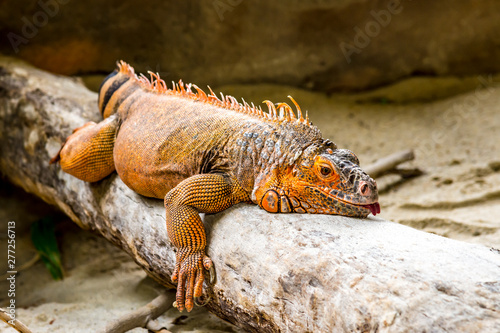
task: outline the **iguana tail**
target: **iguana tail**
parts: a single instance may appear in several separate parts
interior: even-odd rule
[[[140,87],[136,84],[136,76],[132,67],[122,61],[117,63],[118,69],[114,71],[105,78],[101,85],[99,90],[98,105],[103,118],[106,118],[115,113],[121,103],[126,98],[131,96],[134,91]]]

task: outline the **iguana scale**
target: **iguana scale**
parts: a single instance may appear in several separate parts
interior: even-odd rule
[[[240,202],[254,203],[271,213],[318,213],[362,217],[380,212],[376,183],[360,167],[356,155],[349,150],[339,149],[329,139],[323,139],[319,130],[304,117],[298,104],[290,97],[297,110],[297,115],[287,103],[274,104],[266,100],[269,111],[265,112],[260,108],[224,95],[219,98],[211,90],[209,95],[195,85],[178,83],[170,89],[158,75],[150,73],[151,79],[136,75],[133,68],[123,61],[118,63],[118,68],[105,79],[99,91],[98,104],[104,120],[99,123],[90,122],[77,129],[69,136],[58,154],[52,161],[59,161],[63,171],[87,182],[99,181],[115,170],[126,185],[141,195],[164,199],[168,237],[177,249],[176,264],[171,280],[178,283],[176,301],[179,310],[192,310],[194,298],[201,296],[205,269],[212,269],[212,262],[205,253],[206,235],[199,213],[216,213]]]

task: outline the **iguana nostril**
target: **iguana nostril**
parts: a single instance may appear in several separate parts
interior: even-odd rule
[[[359,191],[361,195],[366,196],[370,195],[371,193],[371,191],[367,183],[363,181],[361,181],[360,184]]]

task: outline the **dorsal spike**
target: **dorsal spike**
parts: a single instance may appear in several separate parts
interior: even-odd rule
[[[119,60],[121,61],[117,62],[117,66],[119,67],[120,72],[121,72],[128,75],[138,77],[135,75],[135,71],[134,68],[124,61],[123,60]]]
[[[155,73],[154,73],[151,71],[146,72],[150,75],[150,79],[152,83],[153,82],[158,79],[158,78]]]
[[[252,111],[249,107],[248,103],[245,101],[243,97],[241,98],[242,100],[242,110],[247,113],[252,113]]]
[[[279,106],[277,107],[279,111],[279,119],[281,120],[285,118],[285,108],[282,106],[277,105]]]
[[[267,104],[269,111],[269,113],[272,119],[276,119],[277,118],[276,116],[277,112],[275,107],[273,103],[271,101],[267,100],[266,100],[262,102]]]
[[[292,107],[289,108],[289,113],[290,121],[295,121],[297,118],[294,111],[290,108]]]
[[[155,78],[155,74],[151,71],[146,72],[150,75],[150,85],[153,90],[157,90],[156,87],[157,89],[157,84]]]
[[[161,88],[162,93],[163,92],[168,90],[168,89],[164,80],[160,78],[159,73],[155,73],[157,74],[157,78],[159,78],[157,80]]]
[[[157,91],[163,91],[161,86],[161,82],[159,82],[164,80],[161,80],[158,73],[154,73],[150,71],[147,72],[150,74],[151,80],[151,84],[153,85],[153,89]]]
[[[288,95],[287,97],[292,101],[295,106],[297,110],[297,117],[299,121],[302,121],[303,119],[303,117],[301,109],[298,103],[294,100],[292,96]]]
[[[193,86],[197,92],[197,97],[202,101],[207,101],[208,99],[206,93],[196,85],[194,83]]]
[[[239,109],[242,105],[239,103],[235,97],[231,96],[232,99],[235,106],[235,107]]]
[[[286,103],[283,102],[278,104],[277,108],[282,109],[283,109],[284,113],[284,119],[285,117],[287,121],[295,120],[295,116],[290,106]],[[281,115],[280,116],[281,118]]]
[[[226,108],[229,108],[230,104],[227,98],[226,99],[226,95],[225,97],[221,91],[220,93],[222,106]]]
[[[240,106],[240,105],[236,99],[236,98],[230,95],[225,96],[230,100],[231,109],[232,107],[235,110],[241,109]]]
[[[212,102],[218,103],[220,102],[218,98],[211,88],[210,86],[207,86],[211,94],[211,95],[208,96],[209,100],[214,101]]]
[[[215,98],[215,93],[213,91],[210,86],[207,85],[208,88],[211,94],[211,96],[214,96]]]
[[[259,108],[257,110],[260,117],[265,117],[264,113],[261,107],[259,105]]]
[[[285,113],[285,117],[288,122],[292,121],[291,120],[291,114],[293,114],[293,113],[289,105],[285,103],[284,102],[285,106],[284,105]]]
[[[230,95],[226,95],[224,99],[224,106],[227,108],[232,108],[232,102],[230,98]],[[221,94],[222,96],[222,93]]]
[[[263,101],[268,107],[268,111],[264,112],[261,106],[257,106],[253,103],[249,104],[241,97],[241,104],[237,99],[230,95],[225,96],[222,92],[220,93],[221,99],[219,99],[209,85],[210,96],[197,86],[193,84],[185,84],[180,79],[178,83],[172,82],[172,89],[169,89],[164,80],[160,77],[159,73],[155,73],[148,71],[150,78],[148,78],[143,74],[135,74],[133,68],[125,62],[121,61],[117,63],[120,73],[128,75],[136,81],[142,88],[153,92],[179,95],[183,97],[206,102],[218,107],[222,107],[276,122],[286,121],[287,122],[295,121],[296,123],[303,124],[315,129],[311,123],[308,115],[308,111],[305,112],[305,119],[299,104],[290,96],[287,97],[293,102],[297,110],[297,117],[290,106],[284,102],[275,104],[268,100]]]

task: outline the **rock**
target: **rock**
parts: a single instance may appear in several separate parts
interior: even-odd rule
[[[262,332],[307,332],[365,331],[394,332],[409,331],[462,332],[494,332],[500,330],[500,255],[498,251],[429,234],[377,218],[361,219],[322,215],[270,214],[254,206],[241,204],[218,214],[205,217],[208,239],[208,250],[218,273],[217,283],[205,289],[212,299],[207,306],[214,313],[249,331]],[[82,227],[96,231],[128,253],[144,270],[162,284],[169,285],[175,257],[165,232],[163,201],[144,198],[128,189],[117,176],[113,175],[98,183],[89,184],[63,173],[59,167],[47,163],[62,141],[72,130],[89,119],[97,120],[96,94],[90,92],[75,80],[51,75],[7,58],[0,58],[0,170],[8,179],[60,208]]]
[[[149,70],[160,73],[167,82],[180,79],[203,86],[209,84],[213,86],[240,83],[267,83],[284,84],[326,92],[360,90],[387,84],[412,75],[442,76],[493,73],[499,71],[500,44],[496,42],[500,24],[496,14],[500,11],[500,2],[489,0],[444,2],[397,0],[372,1],[366,0],[330,0],[301,2],[294,0],[275,2],[261,0],[249,2],[240,0],[186,1],[178,2],[149,1],[147,6],[138,1],[123,3],[93,1],[41,0],[37,2],[22,0],[10,3],[5,3],[0,14],[0,52],[18,56],[44,69],[67,75],[109,73],[118,59],[123,59],[142,72]]]

